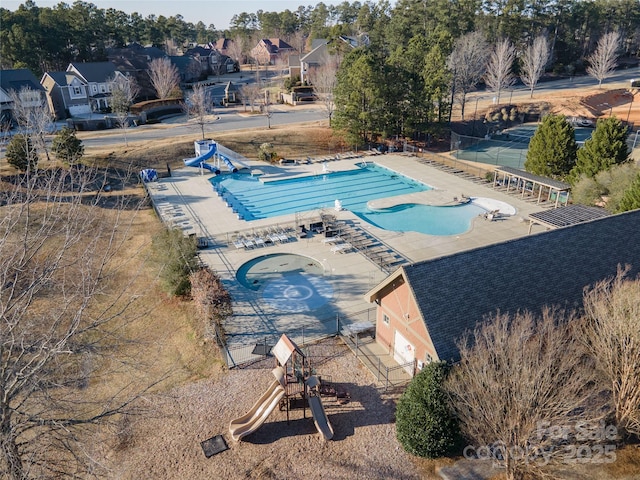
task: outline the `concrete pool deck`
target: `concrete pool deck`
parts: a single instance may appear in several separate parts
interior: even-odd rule
[[[234,299],[234,316],[225,328],[230,344],[254,344],[259,340],[273,337],[285,332],[296,341],[335,332],[337,317],[352,317],[353,321],[372,320],[371,305],[364,301],[363,295],[388,275],[365,256],[355,251],[332,251],[332,244],[320,241],[325,237],[317,235],[250,249],[236,248],[230,240],[231,236],[263,231],[269,228],[308,223],[318,218],[322,212],[334,215],[337,220],[357,225],[413,263],[526,236],[529,228],[528,215],[544,208],[491,188],[492,184],[480,184],[422,163],[415,157],[396,154],[389,154],[363,158],[369,162],[376,163],[434,187],[433,204],[445,204],[463,196],[489,198],[515,206],[516,214],[490,222],[479,215],[469,231],[455,236],[433,236],[412,232],[398,232],[383,230],[368,224],[348,211],[336,212],[331,204],[325,209],[251,221],[238,220],[237,216],[214,191],[208,180],[212,175],[191,167],[174,170],[172,176],[147,185],[156,210],[186,232],[209,238],[211,247],[200,251],[201,260],[219,274]],[[324,266],[323,279],[332,284],[333,300],[321,309],[308,312],[288,312],[278,311],[262,299],[260,293],[241,286],[234,274],[242,264],[256,257],[276,253],[291,253],[311,257]],[[322,172],[322,163],[274,166],[250,160],[250,168],[259,170],[270,179],[289,178]],[[329,161],[326,169],[333,171],[352,169],[364,159],[356,159]],[[535,224],[531,233],[543,232],[544,228]]]

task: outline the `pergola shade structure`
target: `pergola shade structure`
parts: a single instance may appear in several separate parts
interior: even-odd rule
[[[567,183],[551,179],[514,168],[505,166],[495,168],[493,188],[502,187],[508,192],[520,192],[523,199],[527,195],[535,197],[537,193],[537,203],[550,202],[554,202],[554,207],[567,206],[569,199],[570,185]]]
[[[575,204],[559,209],[553,209],[534,213],[529,215],[529,234],[533,225],[538,224],[546,226],[548,229],[552,229],[571,226],[580,223],[587,222],[603,218],[611,215],[607,211],[601,208]]]

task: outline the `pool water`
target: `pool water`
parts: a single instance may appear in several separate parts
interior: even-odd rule
[[[333,289],[328,281],[324,277],[324,268],[319,262],[311,258],[295,254],[285,254],[279,253],[257,257],[243,264],[236,272],[236,277],[243,286],[259,293],[266,304],[280,311],[284,311],[293,313],[310,311],[326,305],[333,297]]]
[[[359,217],[373,225],[386,230],[397,231],[412,231],[432,235],[457,235],[470,229],[472,219],[486,212],[483,208],[473,204],[465,204],[453,206],[431,206],[419,204],[403,204],[388,209],[356,213]]]
[[[254,220],[313,210],[334,208],[337,199],[343,208],[350,211],[365,221],[384,229],[396,231],[413,231],[434,235],[455,235],[466,231],[470,228],[472,219],[485,211],[480,207],[470,204],[457,206],[438,207],[414,204],[402,205],[389,209],[371,211],[366,204],[371,200],[429,190],[430,186],[377,165],[366,164],[354,170],[265,182],[247,173],[237,173],[212,177],[210,181],[214,189],[243,220]]]

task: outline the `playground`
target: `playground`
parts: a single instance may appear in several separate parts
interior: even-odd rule
[[[303,418],[307,418],[307,409],[311,415],[316,428],[322,440],[331,440],[335,434],[325,411],[322,400],[323,395],[333,397],[342,403],[348,403],[348,396],[346,392],[339,394],[335,385],[320,376],[316,375],[309,359],[295,343],[283,334],[277,344],[271,348],[264,345],[264,356],[273,356],[277,365],[272,371],[275,379],[265,392],[245,414],[231,421],[229,427],[229,433],[233,441],[237,442],[259,429],[277,406],[287,412],[287,424],[291,419],[292,411],[302,409],[303,413]],[[207,456],[206,442],[203,447]]]
[[[153,399],[148,418],[131,426],[144,448],[129,449],[117,453],[113,459],[113,476],[119,478],[135,478],[122,472],[143,472],[146,478],[204,478],[211,477],[229,479],[321,479],[344,480],[358,478],[412,480],[440,478],[427,475],[409,454],[404,451],[395,437],[394,414],[398,392],[382,392],[372,381],[371,373],[363,368],[347,347],[335,339],[328,340],[304,348],[304,354],[318,376],[341,392],[348,394],[348,398],[322,394],[322,404],[333,431],[332,440],[324,440],[315,425],[310,409],[293,408],[288,411],[275,406],[261,427],[235,443],[228,430],[231,421],[245,415],[276,380],[273,374],[274,357],[269,357],[247,368],[230,370],[218,379],[207,379],[176,388],[170,395],[161,395]],[[201,443],[219,434],[223,436],[228,449],[210,457],[206,456]],[[145,438],[154,438],[154,444],[144,443]],[[174,432],[159,438],[157,432]]]

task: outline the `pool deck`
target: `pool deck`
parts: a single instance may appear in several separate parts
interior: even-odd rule
[[[322,314],[323,320],[359,314],[374,307],[363,299],[364,294],[389,275],[359,251],[334,249],[332,243],[323,242],[322,234],[254,248],[237,248],[229,239],[238,234],[263,231],[270,228],[307,223],[319,217],[321,213],[331,213],[339,221],[358,226],[361,231],[372,235],[413,263],[527,236],[529,227],[528,215],[544,209],[540,206],[493,189],[491,184],[480,184],[422,163],[416,157],[395,154],[365,157],[367,162],[373,162],[434,187],[433,193],[425,192],[420,201],[433,205],[451,205],[459,202],[464,198],[479,197],[492,199],[512,205],[517,213],[491,221],[477,216],[470,231],[454,236],[433,236],[412,232],[398,232],[383,230],[366,223],[348,211],[336,211],[329,207],[321,211],[305,212],[249,222],[240,219],[213,190],[208,180],[212,175],[190,166],[172,171],[172,176],[148,185],[148,190],[155,207],[165,220],[188,233],[207,238],[211,246],[200,251],[201,260],[218,273],[234,299],[234,316],[227,329],[229,343],[249,344],[277,332],[286,332],[299,342],[301,334],[307,338],[335,328],[335,320],[318,324],[318,315]],[[324,278],[333,286],[333,303],[321,312],[287,313],[274,311],[261,300],[260,293],[242,287],[236,279],[235,272],[242,264],[255,257],[275,253],[291,253],[312,257],[324,266]],[[249,166],[269,180],[324,173],[322,164],[317,163],[276,166],[255,161]],[[327,162],[325,169],[333,171],[353,169],[363,158]],[[412,198],[411,194],[403,197],[377,200],[372,205],[377,208],[384,208]],[[535,225],[532,234],[542,232],[545,228]]]

